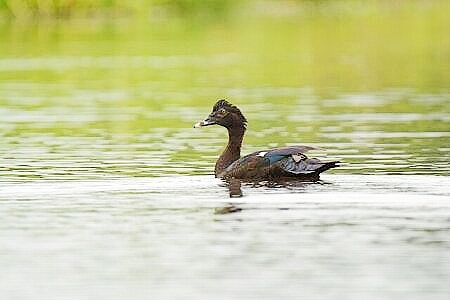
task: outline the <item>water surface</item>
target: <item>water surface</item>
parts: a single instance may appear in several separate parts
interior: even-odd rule
[[[65,297],[112,299],[130,297],[136,299],[159,298],[212,297],[221,299],[238,298],[299,298],[320,296],[324,298],[375,299],[397,297],[413,299],[446,299],[450,292],[446,282],[450,275],[449,235],[450,215],[450,194],[448,177],[415,175],[340,175],[323,175],[323,182],[278,189],[243,187],[245,197],[233,200],[233,204],[244,210],[235,214],[215,215],[213,209],[230,204],[225,186],[212,176],[183,176],[148,178],[126,178],[64,181],[42,181],[1,183],[2,275],[0,289],[4,298],[33,298],[37,296],[56,300]]]

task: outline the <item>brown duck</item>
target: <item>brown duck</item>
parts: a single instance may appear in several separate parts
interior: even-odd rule
[[[219,125],[225,127],[228,131],[229,138],[227,146],[217,161],[215,167],[215,177],[227,180],[235,178],[246,181],[262,181],[266,180],[275,181],[297,180],[298,181],[315,181],[319,180],[319,174],[327,170],[338,166],[338,161],[324,162],[316,158],[309,158],[303,153],[314,148],[307,146],[294,146],[277,148],[255,152],[242,157],[240,155],[243,138],[246,128],[247,121],[239,109],[225,100],[219,100],[214,106],[212,111],[206,119],[193,125],[195,128],[213,125]]]

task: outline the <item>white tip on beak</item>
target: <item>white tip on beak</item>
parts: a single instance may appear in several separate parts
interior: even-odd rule
[[[194,123],[194,128],[197,128],[213,124],[207,121],[201,121],[197,123],[195,125]]]

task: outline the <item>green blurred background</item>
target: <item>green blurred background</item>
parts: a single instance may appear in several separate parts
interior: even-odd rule
[[[450,20],[450,3],[444,0],[418,1],[251,1],[217,0],[200,1],[188,0],[119,1],[59,0],[0,0],[1,26],[1,56],[97,55],[119,55],[130,56],[153,55],[195,55],[204,56],[216,53],[238,53],[243,60],[235,70],[217,68],[207,76],[213,76],[222,84],[229,80],[229,85],[242,83],[242,77],[251,85],[268,84],[272,86],[313,86],[321,93],[335,89],[358,91],[372,91],[392,87],[413,87],[421,91],[438,91],[449,88],[450,76]],[[125,74],[133,77],[150,76],[150,74]],[[120,69],[127,69],[131,67],[128,62],[124,62]],[[196,70],[185,70],[190,73]]]

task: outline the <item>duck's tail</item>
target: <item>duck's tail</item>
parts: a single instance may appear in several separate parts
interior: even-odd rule
[[[323,163],[320,167],[316,169],[316,172],[319,174],[327,170],[332,168],[339,167],[339,165],[340,161],[334,161],[330,162],[323,162]]]

